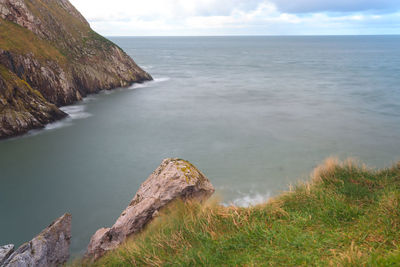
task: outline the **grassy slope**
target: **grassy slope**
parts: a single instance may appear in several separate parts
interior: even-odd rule
[[[83,22],[78,18],[73,15],[69,14],[57,1],[43,1],[39,0],[35,1],[29,1],[25,0],[25,3],[30,11],[43,22],[50,25],[53,23],[49,16],[56,18],[59,23],[65,27],[65,30],[75,38],[80,38],[82,34],[86,33],[90,31],[89,25]]]
[[[168,209],[141,234],[135,237],[117,250],[108,254],[93,266],[192,266],[196,265],[219,266],[400,266],[400,163],[391,168],[376,171],[361,167],[351,161],[340,163],[331,159],[315,170],[312,180],[309,184],[303,184],[263,205],[249,208],[223,207],[214,203],[202,206],[195,203],[176,203]],[[76,262],[79,266],[86,263]]]
[[[22,27],[19,25],[9,21],[0,18],[0,49],[23,55],[30,53],[32,53],[39,61],[43,62],[47,60],[54,60],[61,64],[65,64],[66,60],[65,56],[61,54],[58,50],[47,41],[43,40],[38,37],[33,33],[27,29]]]
[[[58,40],[54,44],[55,47],[64,50],[63,53],[68,56],[76,59],[81,56],[80,51],[77,55],[75,50],[69,49],[65,50],[66,41],[68,41],[69,45],[76,46],[76,45],[94,50],[103,51],[107,51],[111,46],[116,46],[113,42],[93,31],[87,23],[82,21],[83,17],[81,19],[70,14],[55,1],[46,2],[38,0],[34,5],[32,2],[24,0],[25,2],[31,12],[42,21],[51,26],[53,23],[51,17],[56,18],[58,22],[63,27],[63,31],[58,33],[57,36]]]
[[[0,49],[18,54],[24,55],[29,53],[33,53],[34,57],[43,63],[48,60],[57,61],[63,68],[71,58],[75,56],[76,51],[70,50],[65,50],[64,46],[67,41],[71,43],[75,42],[83,47],[88,47],[91,49],[97,49],[102,51],[106,50],[111,46],[116,46],[112,42],[93,31],[89,26],[63,9],[61,6],[54,1],[47,4],[41,1],[36,5],[29,1],[25,1],[30,11],[47,24],[52,26],[52,21],[49,14],[61,24],[69,35],[65,36],[60,33],[56,36],[60,39],[54,43],[39,37],[29,30],[15,23],[0,18]]]

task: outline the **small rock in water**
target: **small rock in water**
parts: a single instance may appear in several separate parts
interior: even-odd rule
[[[159,210],[175,199],[195,199],[204,200],[211,196],[214,192],[214,188],[206,176],[190,163],[184,160],[178,159],[165,159],[162,163],[148,178],[140,187],[138,191],[128,207],[124,210],[119,218],[111,228],[101,228],[92,236],[87,251],[86,256],[97,259],[103,255],[108,251],[114,249],[124,241],[129,236],[142,230],[144,226],[156,216]]]

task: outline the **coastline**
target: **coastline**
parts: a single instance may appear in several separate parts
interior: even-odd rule
[[[49,123],[56,121],[67,116],[58,107],[72,104],[90,94],[121,87],[129,87],[134,83],[152,80],[152,76],[142,69],[120,48],[115,44],[92,30],[89,23],[69,1],[51,1],[47,3],[40,1],[7,0],[0,3],[0,125],[0,138],[14,137],[25,133],[32,129],[42,128]]]
[[[156,81],[152,78],[148,80],[143,80],[139,82],[134,82],[127,86],[123,87],[116,87],[109,89],[104,89],[88,94],[81,99],[71,103],[67,105],[57,107],[66,115],[62,117],[43,125],[39,127],[30,129],[25,132],[16,134],[17,135],[0,138],[0,142],[4,141],[13,140],[19,138],[27,137],[38,134],[45,130],[51,130],[65,127],[70,125],[68,122],[78,119],[84,119],[90,117],[91,115],[84,112],[84,110],[78,113],[74,112],[71,115],[68,111],[70,107],[80,106],[86,102],[88,98],[104,93],[105,95],[108,92],[112,92],[116,90],[129,90],[132,88],[141,88],[141,86],[149,82],[153,82]],[[67,124],[68,125],[60,125],[67,120]]]

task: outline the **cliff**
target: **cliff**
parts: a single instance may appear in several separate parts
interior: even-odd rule
[[[133,60],[115,44],[93,31],[83,16],[66,0],[0,0],[0,139],[24,133],[31,129],[42,127],[47,123],[67,116],[56,107],[71,104],[91,93],[95,93],[101,90],[127,86],[136,82],[141,82],[152,79],[150,75],[137,66]]]
[[[277,196],[266,203],[246,208],[231,206],[227,207],[211,201],[204,204],[189,202],[175,202],[161,210],[151,223],[146,226],[140,234],[132,236],[116,249],[107,253],[95,263],[85,260],[77,261],[73,266],[192,266],[399,266],[400,260],[400,162],[392,167],[378,170],[350,161],[341,162],[330,159],[314,171],[310,182],[293,187],[291,191]]]

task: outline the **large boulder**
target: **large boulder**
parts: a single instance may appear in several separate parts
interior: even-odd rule
[[[65,214],[54,222],[44,230],[36,237],[30,241],[24,244],[20,247],[3,261],[3,265],[0,265],[6,267],[44,267],[61,266],[69,259],[69,250],[71,235],[71,214]]]
[[[106,252],[115,248],[127,239],[127,237],[140,231],[154,216],[159,210],[175,199],[192,199],[205,200],[213,194],[214,188],[208,179],[197,168],[187,161],[179,159],[165,159],[161,164],[148,178],[141,186],[129,205],[122,213],[114,225],[110,228],[100,228],[92,237],[85,256],[97,259],[102,256]]]

